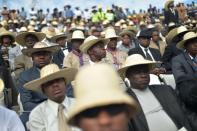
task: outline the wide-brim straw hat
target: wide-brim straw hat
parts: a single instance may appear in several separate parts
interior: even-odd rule
[[[36,39],[37,37],[39,41],[41,41],[47,36],[45,34],[41,32],[36,32],[30,31],[28,32],[23,32],[19,33],[16,37],[16,42],[21,45],[24,46],[26,45],[25,41],[25,37],[29,35],[32,35],[36,37]]]
[[[45,27],[43,28],[42,28],[41,32],[45,33],[47,38],[51,39],[51,38],[61,32],[56,28],[52,27]]]
[[[167,35],[166,37],[166,41],[169,43],[176,38],[176,37],[189,31],[185,26],[181,26],[176,28],[175,28],[170,31]]]
[[[127,35],[131,38],[134,38],[135,36],[135,34],[127,29],[124,30],[118,35],[122,37],[122,36]]]
[[[32,47],[34,48],[27,48],[22,50],[22,52],[23,54],[28,56],[31,57],[33,53],[43,51],[51,52],[52,54],[58,51],[59,49],[60,51],[60,46],[57,45],[53,46],[48,46],[46,43],[42,42],[38,42]]]
[[[89,109],[105,106],[115,104],[124,104],[128,106],[128,117],[132,117],[136,112],[138,108],[137,107],[136,103],[133,98],[128,95],[121,89],[119,81],[119,77],[117,73],[114,69],[114,68],[109,65],[105,64],[96,64],[92,66],[86,66],[82,68],[81,69],[77,75],[75,79],[74,89],[76,101],[70,109],[68,113],[68,123],[72,125],[77,126],[76,120],[76,116],[80,114],[80,113]]]
[[[0,41],[2,44],[2,38],[5,36],[9,36],[12,40],[11,44],[12,43],[15,41],[15,34],[12,32],[5,30],[3,30],[0,34]]]
[[[79,30],[75,30],[72,34],[72,37],[69,39],[70,41],[75,39],[84,40],[85,38],[83,31]]]
[[[0,79],[0,93],[2,93],[4,89],[5,86],[3,81],[4,80]]]
[[[45,66],[41,69],[40,74],[40,78],[36,79],[25,84],[24,86],[26,89],[38,92],[41,92],[42,94],[42,87],[41,89],[42,84],[43,84],[52,80],[54,80],[60,78],[64,78],[67,85],[68,84],[74,79],[74,78],[77,72],[77,69],[73,68],[69,68],[59,69],[59,67],[55,64],[50,64]]]
[[[92,46],[101,41],[102,42],[106,45],[109,41],[109,39],[98,38],[92,35],[88,37],[87,37],[84,41],[80,47],[80,49],[83,53],[87,53],[88,49],[90,49]]]
[[[51,39],[51,42],[56,43],[57,39],[62,38],[67,38],[67,35],[64,33],[63,33],[56,35],[57,36],[53,36]]]
[[[194,32],[189,32],[185,34],[183,38],[183,40],[178,43],[177,43],[176,47],[180,49],[184,49],[185,48],[185,44],[188,40],[189,41],[193,39],[197,39],[197,34]]]
[[[173,0],[167,0],[164,6],[164,9],[167,10],[168,10],[168,6],[175,1]]]
[[[105,38],[108,39],[115,38],[119,38],[118,34],[117,36],[116,33],[116,32],[114,28],[112,27],[108,27],[105,31]]]
[[[118,72],[123,80],[126,76],[125,77],[126,73],[126,72],[128,69],[129,68],[133,66],[140,65],[149,65],[149,70],[153,69],[156,63],[155,61],[146,60],[142,55],[138,54],[135,54],[128,56],[125,62],[122,67],[122,68],[119,69]]]

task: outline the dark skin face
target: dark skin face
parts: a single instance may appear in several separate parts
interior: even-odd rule
[[[145,48],[147,48],[150,44],[150,39],[149,38],[141,37],[139,39],[140,45],[144,47]]]
[[[160,38],[159,36],[159,32],[158,31],[154,31],[152,34],[152,39],[154,42],[158,42]]]
[[[185,44],[186,46],[185,45],[186,50],[191,56],[196,57],[197,53],[197,38],[189,41]]]
[[[122,44],[126,46],[130,46],[129,45],[131,41],[130,37],[128,35],[124,35],[123,37],[122,35],[122,41],[123,43]]]
[[[88,55],[89,53],[90,59],[94,62],[98,62],[102,60],[102,58],[106,57],[106,55],[105,44],[103,42],[99,42],[97,43],[88,50]]]
[[[49,52],[43,51],[39,51],[41,52],[36,52],[32,54],[32,59],[34,63],[36,66],[37,67],[41,69],[41,68],[50,63],[52,58],[52,54]]]
[[[30,34],[25,37],[25,41],[27,48],[33,48],[34,44],[39,41],[37,37],[34,35]]]
[[[64,48],[65,46],[66,41],[66,37],[61,37],[56,40],[56,41],[60,46]]]
[[[113,51],[117,50],[116,49],[117,43],[117,38],[110,38],[110,40],[107,46],[107,48]]]
[[[72,49],[77,51],[80,52],[79,48],[81,44],[82,44],[84,40],[80,39],[75,39],[71,41],[72,45]]]
[[[2,42],[3,46],[8,47],[11,45],[12,39],[11,40],[10,36],[5,36],[2,38]]]
[[[84,111],[88,113],[88,115],[84,115],[80,117],[79,122],[79,127],[84,131],[127,131],[128,129],[128,114],[124,109],[123,107],[116,107],[114,104],[114,107],[108,106],[101,107],[90,109],[86,111]],[[118,109],[121,108],[120,110]]]
[[[126,75],[126,76],[129,80],[132,88],[142,90],[146,89],[150,81],[149,70],[149,66],[147,65],[137,65],[132,67],[131,67],[127,70]]]
[[[65,98],[66,91],[66,87],[64,78],[57,78],[59,79],[52,80],[47,82],[42,85],[42,89],[44,93],[49,99],[58,103],[62,103]]]

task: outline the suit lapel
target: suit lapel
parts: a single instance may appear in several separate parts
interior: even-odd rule
[[[145,116],[145,115],[140,104],[139,105],[139,110],[136,116],[137,121],[141,124],[142,127],[143,125],[144,130],[148,130],[149,129],[148,126]],[[130,89],[129,90],[128,88],[127,93],[134,98],[137,102],[138,103],[139,103],[138,99],[134,92]]]
[[[139,46],[138,49],[138,50],[141,55],[145,58],[146,58],[146,57],[143,51]]]
[[[188,54],[184,52],[184,54],[183,54],[186,59],[186,60],[192,68],[195,73],[195,68],[193,63],[191,59]]]

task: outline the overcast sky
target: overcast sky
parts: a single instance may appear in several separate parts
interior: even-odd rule
[[[32,5],[32,1],[37,1],[36,3],[36,7],[45,9],[48,8],[52,8],[50,9],[57,7],[60,9],[63,9],[63,5],[68,4],[72,5],[74,7],[78,6],[83,9],[87,7],[90,7],[94,5],[100,5],[105,8],[109,7],[112,5],[110,4],[115,4],[121,6],[125,8],[127,7],[131,9],[132,10],[139,10],[140,8],[145,9],[147,9],[149,5],[150,4],[151,4],[160,8],[162,8],[163,7],[166,0],[0,0],[0,5],[3,5],[2,1],[7,1],[7,5],[11,8],[15,8],[20,9],[23,5],[26,9],[30,9],[31,5]],[[174,0],[177,2],[187,1],[191,2],[192,0]],[[197,1],[197,0],[193,0],[195,1]]]

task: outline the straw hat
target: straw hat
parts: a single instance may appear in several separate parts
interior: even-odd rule
[[[112,27],[108,27],[105,31],[105,38],[107,39],[114,38],[118,38],[120,37],[116,35],[116,32],[114,28]]]
[[[56,21],[52,21],[52,23],[50,23],[54,26],[57,26],[58,24],[58,22]]]
[[[125,74],[128,69],[129,68],[133,66],[140,65],[145,65],[143,64],[150,65],[149,68],[150,66],[150,70],[153,68],[156,63],[156,62],[148,60],[145,59],[142,55],[138,54],[134,54],[129,56],[128,56],[124,64],[123,63],[123,67],[118,70],[118,72],[123,79],[126,77]]]
[[[57,35],[52,37],[51,40],[51,42],[56,43],[57,39],[62,38],[67,38],[67,35],[65,33],[61,33]]]
[[[5,30],[3,30],[0,34],[0,43],[3,43],[1,42],[3,37],[6,36],[7,36],[11,37],[12,41],[11,43],[13,43],[15,40],[15,34],[12,32]]]
[[[167,0],[164,7],[166,11],[167,9],[168,11],[168,6],[175,1],[173,0]]]
[[[92,46],[101,41],[102,42],[106,45],[109,41],[108,39],[98,38],[92,35],[88,37],[84,40],[84,41],[82,45],[81,44],[80,49],[83,53],[87,53],[87,52]]]
[[[5,85],[4,87],[4,83],[2,79],[0,79],[0,93],[3,92]]]
[[[46,37],[50,39],[54,36],[60,32],[61,31],[57,31],[59,30],[53,27],[45,27],[40,31],[46,34]]]
[[[27,32],[27,28],[24,26],[20,28],[20,32]]]
[[[41,41],[47,36],[45,34],[41,32],[36,32],[30,31],[28,32],[23,32],[19,33],[16,37],[16,42],[21,45],[24,46],[26,45],[25,41],[25,37],[28,35],[33,35],[38,38],[39,41]]]
[[[127,35],[131,38],[132,38],[136,35],[134,33],[126,29],[122,31],[122,32],[118,35],[122,37],[122,36]]]
[[[68,113],[68,123],[72,125],[77,126],[76,120],[76,116],[82,112],[86,110],[98,107],[105,106],[113,104],[125,104],[128,106],[129,110],[129,116],[127,117],[132,117],[136,112],[137,111],[137,107],[136,103],[133,98],[128,95],[122,90],[120,86],[118,74],[116,72],[112,67],[106,64],[96,64],[92,66],[86,66],[81,69],[77,75],[75,81],[74,91],[76,97],[75,102],[71,108]]]
[[[26,89],[38,92],[42,92],[41,85],[49,81],[60,78],[64,78],[66,83],[67,84],[71,82],[74,78],[77,72],[77,69],[73,68],[65,68],[61,70],[56,64],[51,64],[44,66],[40,71],[40,78],[36,79],[25,84],[24,86]]]
[[[79,39],[80,39],[84,40],[85,38],[84,33],[80,30],[75,30],[72,34],[72,36],[70,40]]]
[[[116,27],[120,27],[121,26],[120,22],[116,22],[115,25]]]
[[[23,49],[22,52],[23,54],[29,56],[30,58],[32,54],[36,52],[45,51],[47,51],[53,53],[57,52],[60,48],[60,47],[56,45],[54,46],[48,46],[46,43],[42,42],[38,42],[34,44],[36,45],[32,46],[34,47],[32,48]]]
[[[185,26],[181,26],[173,29],[168,33],[166,37],[166,41],[169,43],[176,37],[179,35],[180,35],[189,31],[188,30]]]
[[[187,32],[184,36],[182,41],[179,42],[176,46],[176,47],[180,49],[184,49],[186,47],[184,47],[186,42],[193,39],[197,39],[197,34],[194,32]]]

